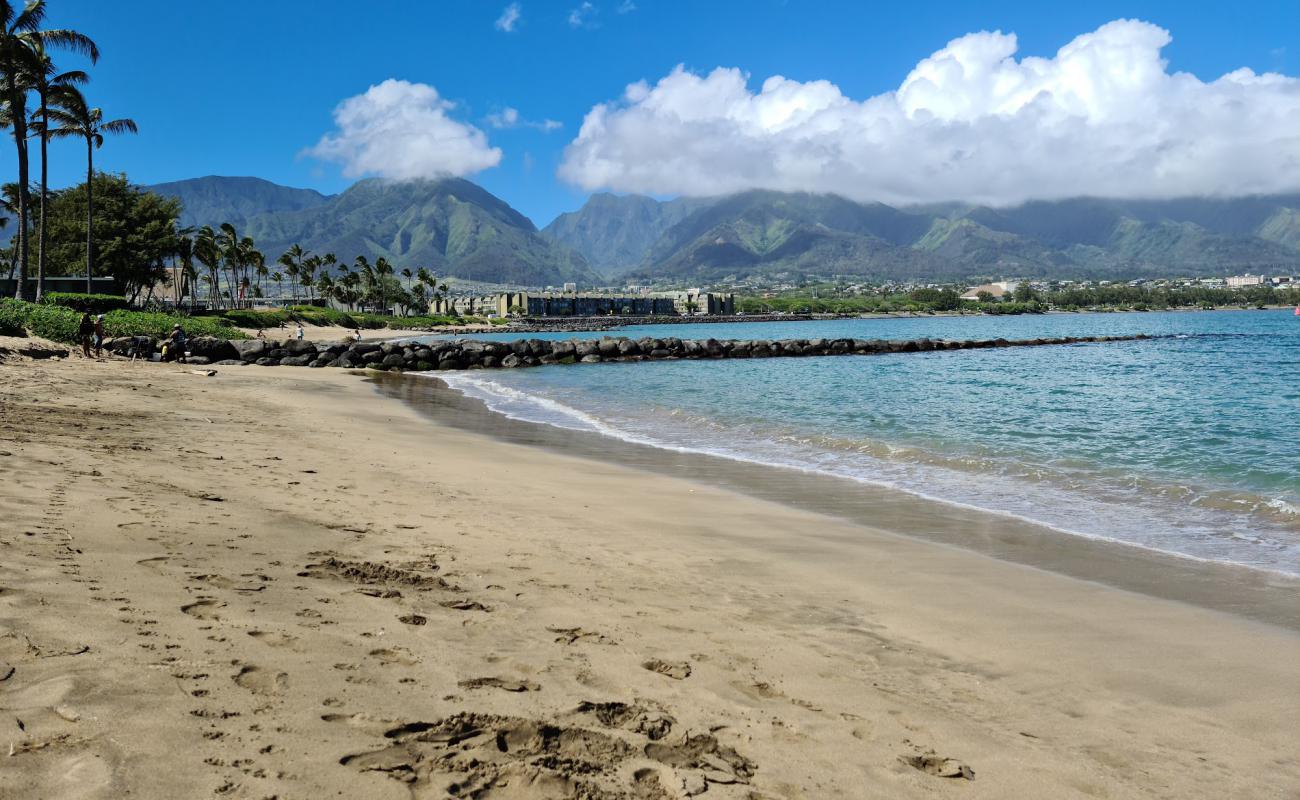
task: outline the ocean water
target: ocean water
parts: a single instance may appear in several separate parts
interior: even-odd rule
[[[873,356],[609,364],[435,374],[449,385],[516,419],[589,431],[640,443],[838,476],[1041,523],[1068,535],[1095,537],[1184,556],[1300,575],[1300,319],[1289,310],[841,320],[808,322],[638,326],[615,331],[612,335],[708,338],[980,338],[1143,333],[1168,336],[1147,341]]]

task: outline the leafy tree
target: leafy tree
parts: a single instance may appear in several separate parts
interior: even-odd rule
[[[1016,302],[1023,303],[1035,302],[1041,299],[1039,293],[1026,281],[1022,281],[1017,286],[1013,293],[1013,298]]]
[[[93,155],[95,150],[103,146],[105,134],[137,133],[136,122],[126,118],[104,122],[101,108],[90,108],[81,92],[72,84],[62,84],[51,90],[51,106],[46,112],[50,120],[59,124],[57,128],[42,128],[52,137],[80,137],[86,141],[87,159],[86,228],[86,264],[87,292],[90,293],[95,258],[93,176]]]
[[[90,193],[84,183],[53,194],[49,207],[49,259],[51,269],[62,274],[74,274],[85,261],[85,247],[92,240],[98,243],[99,256],[95,262],[96,274],[113,276],[121,283],[127,295],[134,300],[142,291],[167,280],[166,262],[178,252],[176,222],[181,210],[179,201],[144,191],[130,184],[125,176],[97,173]],[[100,199],[90,240],[84,234],[84,210],[91,192]]]

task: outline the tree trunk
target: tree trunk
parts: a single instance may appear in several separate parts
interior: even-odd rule
[[[18,168],[19,196],[17,244],[18,272],[15,294],[16,299],[24,299],[28,260],[29,245],[27,231],[28,209],[28,192],[29,170],[25,119],[20,107],[11,103],[11,108],[18,109],[20,113],[11,114],[17,150]]]
[[[88,136],[87,140],[88,156],[87,192],[86,269],[86,290],[87,294],[93,293],[92,288],[92,282],[94,263],[93,215],[93,142]]]
[[[43,297],[47,260],[47,227],[48,161],[47,149],[48,141],[48,124],[47,99],[43,92],[40,97],[42,124],[40,139],[41,165],[39,219],[38,244],[38,265],[36,294],[35,299],[39,303]]]

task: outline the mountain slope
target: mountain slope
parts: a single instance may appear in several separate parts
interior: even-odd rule
[[[180,225],[187,226],[228,222],[242,228],[252,217],[267,213],[299,210],[317,207],[327,203],[328,197],[314,190],[285,187],[259,178],[208,176],[200,178],[157,184],[142,188],[161,195],[175,197],[181,200],[183,208]]]
[[[640,280],[664,279],[689,282],[791,274],[838,275],[879,279],[956,279],[997,276],[1113,278],[1300,269],[1300,195],[1224,199],[1124,200],[1089,198],[1029,202],[1016,207],[994,208],[952,202],[899,210],[882,204],[862,204],[832,195],[752,191],[725,197],[695,200],[688,214],[665,228],[661,204],[651,198],[594,196],[585,208],[557,219],[547,230],[597,259],[616,249],[622,262],[640,261],[630,273]]]
[[[942,270],[942,266],[923,253],[902,246],[923,234],[930,220],[879,204],[861,205],[834,195],[750,191],[712,201],[664,232],[648,252],[644,264],[633,273],[639,276],[707,280],[793,272],[853,275],[881,279],[919,276]]]
[[[396,182],[373,179],[361,181],[317,208],[257,216],[248,222],[247,231],[267,253],[279,253],[295,242],[315,252],[332,252],[346,260],[360,254],[372,259],[382,256],[399,264],[428,267],[436,273],[476,281],[534,286],[562,284],[567,281],[594,283],[600,279],[580,255],[540,235],[530,220],[501,200],[468,180],[454,179]]]
[[[373,260],[383,255],[399,267],[427,267],[439,275],[484,282],[535,286],[558,285],[568,281],[596,284],[601,280],[581,255],[540,235],[531,221],[497,197],[469,181],[454,179],[395,182],[373,179],[361,181],[339,194],[327,197],[313,191],[279,186],[257,178],[202,178],[145,188],[180,198],[185,206],[181,224],[204,225],[234,224],[241,235],[250,235],[271,262],[295,243],[316,253],[333,252],[341,261],[350,262],[359,254]]]
[[[623,274],[640,265],[651,246],[668,229],[696,210],[712,202],[706,199],[682,198],[663,202],[639,195],[618,196],[606,193],[599,193],[591,196],[580,210],[561,214],[542,230],[545,235],[583,254],[593,266],[611,275]]]

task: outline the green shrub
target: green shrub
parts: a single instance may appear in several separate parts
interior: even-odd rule
[[[46,292],[42,297],[42,303],[89,312],[93,314],[106,313],[110,311],[128,308],[129,304],[125,297],[112,295],[62,292]]]
[[[275,328],[290,321],[290,316],[288,312],[280,310],[267,310],[233,309],[224,312],[221,317],[238,327],[255,329],[262,328]]]
[[[2,300],[0,304],[0,335],[22,337],[26,337],[25,320],[17,307],[7,300]]]
[[[106,335],[112,337],[144,335],[159,339],[169,335],[174,325],[179,323],[188,336],[210,336],[229,339],[248,338],[222,318],[190,317],[162,313],[115,310],[105,314],[104,326]],[[10,299],[0,300],[0,318],[9,327],[20,326],[26,328],[31,334],[58,342],[77,343],[81,313],[58,305],[36,304]]]
[[[117,311],[105,315],[105,331],[107,336],[114,337],[143,335],[161,339],[169,335],[174,325],[179,324],[187,336],[207,336],[229,339],[246,339],[246,335],[232,326],[229,321],[221,317],[189,317],[164,313]]]

